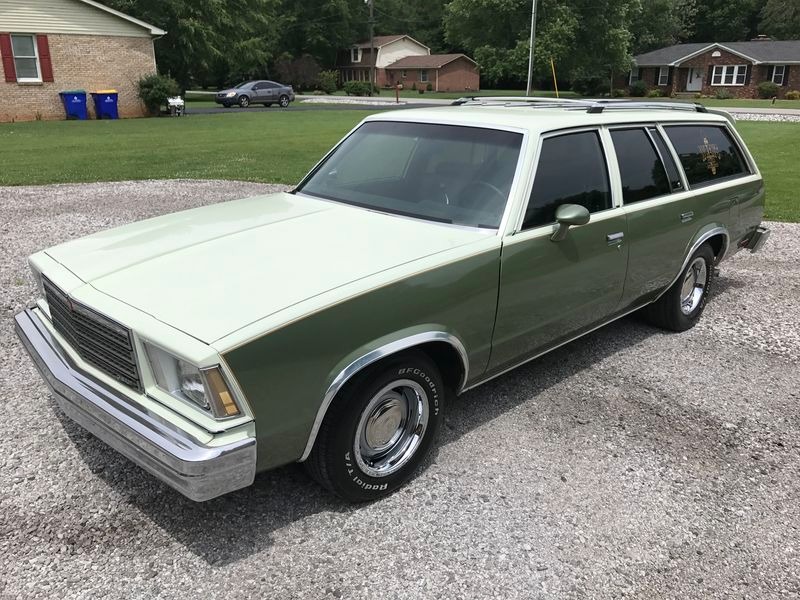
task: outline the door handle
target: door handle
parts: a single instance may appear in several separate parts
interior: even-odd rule
[[[611,246],[616,245],[620,245],[624,237],[624,232],[615,232],[617,233],[608,234],[606,235],[608,245]]]
[[[693,211],[690,211],[683,213],[680,215],[680,219],[682,223],[686,223],[691,221],[694,217],[694,213]]]

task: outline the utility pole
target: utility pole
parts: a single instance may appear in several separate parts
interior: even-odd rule
[[[529,58],[527,86],[526,96],[530,96],[532,91],[533,62],[534,56],[535,35],[536,21],[536,10],[537,0],[532,0],[531,23],[530,39]]]
[[[367,0],[369,8],[369,20],[370,42],[370,62],[371,60],[370,69],[370,81],[371,85],[375,85],[375,64],[376,60],[375,58],[374,35],[374,26],[375,22],[374,15],[374,0]]]

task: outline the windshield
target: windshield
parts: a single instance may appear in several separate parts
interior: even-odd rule
[[[240,83],[236,85],[233,89],[237,89],[248,88],[253,84],[256,82],[251,80],[249,81],[245,81]]]
[[[350,136],[321,164],[297,190],[306,194],[386,212],[434,221],[474,227],[498,229],[505,208],[519,157],[522,135],[518,133],[471,127],[416,123],[374,121],[365,123]]]

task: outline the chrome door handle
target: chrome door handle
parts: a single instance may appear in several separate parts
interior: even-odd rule
[[[694,213],[693,211],[690,211],[683,213],[680,215],[680,219],[682,223],[685,223],[691,221],[694,217]]]
[[[615,232],[617,233],[607,234],[607,242],[610,246],[614,245],[621,244],[624,237],[624,232]]]

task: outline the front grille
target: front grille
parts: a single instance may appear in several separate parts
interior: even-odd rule
[[[141,391],[141,383],[129,330],[121,325],[78,303],[71,299],[47,279],[43,278],[45,297],[48,304],[53,325],[56,330],[83,359],[122,384]]]

